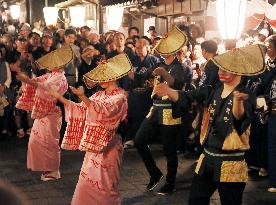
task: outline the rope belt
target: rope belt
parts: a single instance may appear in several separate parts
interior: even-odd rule
[[[153,103],[153,106],[160,107],[171,107],[173,105],[169,104],[159,104]]]
[[[244,156],[245,153],[243,152],[236,153],[222,154],[214,153],[210,152],[205,148],[204,147],[204,152],[207,154],[211,156],[218,157],[231,157],[240,156]]]

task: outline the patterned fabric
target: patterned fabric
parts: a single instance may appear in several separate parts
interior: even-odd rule
[[[39,83],[39,86],[36,88],[30,85],[23,84],[22,90],[22,94],[17,103],[16,106],[18,109],[22,109],[28,111],[32,111],[31,115],[33,119],[38,119],[44,117],[56,107],[56,99],[45,92],[48,88],[49,89],[56,91],[63,95],[68,89],[68,85],[64,76],[64,71],[55,71],[57,72],[48,73],[42,76],[37,78],[33,78],[32,81]]]
[[[91,103],[90,107],[86,107],[84,103],[76,103],[70,102],[70,104],[65,107],[66,113],[67,126],[64,138],[63,137],[62,148],[65,149],[74,150],[78,149],[82,151],[86,151],[99,153],[104,149],[115,134],[116,129],[121,121],[125,119],[127,110],[127,99],[124,90],[118,88],[108,95],[105,94],[105,91],[100,91],[96,93],[90,97]]]
[[[33,107],[34,103],[34,98],[36,90],[36,88],[28,84],[23,83],[21,88],[22,90],[22,94],[19,99],[16,105],[16,108],[28,111],[31,111]]]
[[[45,91],[50,89],[54,90],[58,92],[62,95],[66,92],[68,85],[63,71],[58,71],[49,73],[37,78],[33,78],[32,81],[38,82],[38,87],[36,88],[32,86],[24,84],[22,90],[22,94],[17,103],[16,108],[23,109],[32,112],[32,116],[35,120],[32,128],[30,137],[28,145],[27,164],[27,168],[28,168],[34,171],[55,171],[59,169],[60,163],[60,152],[59,141],[62,118],[61,115],[61,111],[56,105],[56,99],[51,96]]]

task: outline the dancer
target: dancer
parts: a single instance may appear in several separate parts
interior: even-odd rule
[[[84,95],[83,87],[77,88],[70,87],[73,93],[77,95],[82,102],[80,103],[75,103],[66,99],[59,93],[52,91],[49,92],[65,105],[67,126],[64,138],[62,144],[62,148],[72,150],[78,149],[86,152],[79,178],[71,204],[74,205],[89,205],[93,204],[102,205],[117,205],[121,204],[118,189],[119,175],[123,148],[120,137],[116,133],[119,123],[125,119],[127,112],[127,98],[124,90],[118,87],[116,80],[126,75],[132,68],[128,57],[124,54],[119,54],[106,62],[102,62],[94,69],[84,76],[86,83],[90,85],[97,83],[105,90],[96,93],[89,98]]]
[[[39,67],[48,69],[50,72],[39,77],[30,79],[26,74],[22,73],[18,63],[13,70],[17,72],[17,79],[22,81],[22,94],[15,107],[31,112],[31,117],[35,120],[32,129],[28,145],[27,162],[27,168],[33,171],[42,171],[41,180],[45,181],[58,179],[61,177],[59,172],[60,162],[59,132],[61,127],[61,110],[56,105],[57,100],[44,90],[51,89],[62,95],[67,91],[68,85],[62,68],[72,60],[73,54],[71,48],[67,46],[54,51],[37,60]]]
[[[150,144],[157,140],[161,141],[167,161],[167,169],[166,182],[164,186],[159,189],[158,194],[165,195],[173,192],[175,188],[175,180],[178,166],[177,149],[177,136],[180,132],[181,118],[172,118],[172,110],[171,101],[167,98],[161,98],[157,96],[152,96],[153,100],[153,105],[150,110],[149,113],[143,121],[135,137],[135,145],[143,161],[150,176],[149,182],[147,186],[147,190],[152,191],[163,177],[162,173],[156,165],[149,148],[148,144]],[[160,40],[159,44],[156,47],[156,51],[165,58],[165,62],[153,71],[153,74],[160,79],[160,82],[166,82],[172,88],[181,90],[184,86],[186,82],[185,70],[184,66],[180,63],[176,57],[176,52],[182,48],[187,42],[187,36],[176,27],[169,32],[167,36]],[[159,83],[159,80],[156,80],[155,84]]]
[[[264,48],[258,45],[254,45],[239,49],[217,56],[212,59],[219,68],[219,77],[223,84],[216,87],[206,86],[208,87],[201,87],[193,91],[187,92],[174,90],[170,88],[165,84],[160,84],[155,87],[154,93],[160,96],[168,96],[175,104],[178,113],[173,113],[177,116],[185,108],[189,107],[193,101],[203,104],[204,108],[200,139],[201,144],[203,147],[203,152],[199,158],[195,171],[195,175],[192,183],[189,202],[190,205],[209,205],[210,198],[217,188],[220,195],[221,204],[226,205],[238,205],[242,203],[242,197],[248,176],[247,165],[244,159],[244,152],[249,149],[249,143],[250,125],[255,107],[256,98],[248,92],[242,84],[240,84],[241,75],[255,75],[264,71]]]

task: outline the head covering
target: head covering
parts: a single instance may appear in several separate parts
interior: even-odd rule
[[[40,58],[35,62],[42,68],[48,68],[46,69],[51,70],[54,68],[62,68],[66,65],[72,61],[73,57],[73,53],[72,49],[69,45],[65,45],[60,48],[55,50]]]
[[[116,57],[111,58],[104,62],[100,62],[100,64],[95,68],[91,71],[89,72],[84,75],[84,81],[88,80],[94,82],[94,83],[105,82],[113,81],[123,77],[123,76],[127,75],[128,72],[132,70],[132,66],[130,61],[126,54],[121,54],[114,56]]]
[[[149,28],[147,32],[151,31],[155,31],[155,26],[149,26]]]
[[[26,23],[21,27],[20,31],[29,30],[31,31],[31,28],[29,24]]]
[[[44,31],[42,35],[42,37],[46,37],[53,38],[53,33],[50,31]]]
[[[265,68],[265,62],[264,58],[265,54],[265,48],[263,45],[257,44],[255,45],[249,45],[245,47],[234,49],[220,55],[218,55],[212,58],[212,61],[221,69],[227,72],[239,75],[253,76],[261,73],[264,72]]]
[[[157,50],[155,51],[161,55],[170,55],[175,53],[183,47],[187,43],[188,39],[188,38],[179,28],[175,26],[166,36],[161,38],[161,39],[157,44],[154,49]]]

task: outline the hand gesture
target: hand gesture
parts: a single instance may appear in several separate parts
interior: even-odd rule
[[[78,96],[83,96],[84,94],[84,88],[81,86],[77,88],[72,87],[74,86],[69,86],[73,93]]]
[[[240,102],[245,100],[248,99],[249,95],[248,94],[237,91],[235,91],[233,92],[234,98],[233,97],[234,101]]]
[[[157,85],[154,87],[153,93],[157,95],[158,96],[162,97],[168,95],[168,94],[170,87],[169,88],[168,84],[164,83],[161,83]]]
[[[31,79],[25,74],[21,72],[20,72],[16,75],[16,79],[23,82],[26,82]]]
[[[160,67],[156,68],[153,72],[153,75],[158,76],[163,76],[168,72],[164,69],[166,68]]]
[[[133,80],[134,80],[134,71],[130,71],[128,74],[128,77]]]

